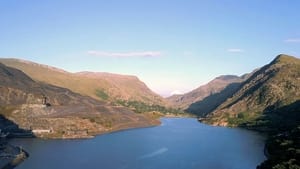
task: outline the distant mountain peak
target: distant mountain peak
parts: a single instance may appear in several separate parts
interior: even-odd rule
[[[198,102],[211,95],[219,92],[225,88],[227,86],[232,83],[242,82],[245,79],[238,77],[240,76],[232,75],[221,75],[207,83],[207,84],[201,86],[187,93],[179,95],[173,95],[167,98],[167,99],[173,106],[184,109],[188,108],[191,104]]]

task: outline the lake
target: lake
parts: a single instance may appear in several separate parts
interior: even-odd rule
[[[17,167],[17,169],[97,169],[195,169],[255,169],[258,164],[262,162],[265,158],[263,151],[264,147],[264,137],[258,133],[242,129],[234,128],[215,127],[199,123],[195,118],[161,118],[162,125],[154,127],[126,130],[98,136],[92,139],[62,140],[26,139],[16,139],[9,141],[13,144],[22,146],[30,154],[29,158]]]

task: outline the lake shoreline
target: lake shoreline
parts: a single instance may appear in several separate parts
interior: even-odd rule
[[[221,169],[232,168],[239,168],[250,169],[255,168],[257,164],[265,159],[262,151],[263,147],[262,137],[255,133],[244,130],[214,127],[198,123],[195,118],[169,118],[163,117],[159,126],[131,129],[100,135],[92,139],[77,139],[73,140],[57,139],[52,140],[34,139],[12,139],[10,143],[16,145],[21,145],[32,155],[25,162],[17,167],[23,169],[29,168],[34,169],[71,168],[78,169],[84,166],[88,169],[97,166],[101,166],[112,169],[124,167],[134,169],[150,167],[151,168],[182,169],[187,168],[194,169],[205,166],[204,168],[214,168],[218,167]],[[56,160],[65,159],[63,167],[59,167],[60,164],[53,164],[48,159]],[[248,159],[248,164],[237,162],[245,159]],[[115,158],[114,163],[110,162],[112,158]],[[229,159],[239,159],[241,160],[230,161]],[[221,150],[222,154],[214,153]],[[221,160],[227,156],[228,160]],[[216,164],[215,159],[220,159]],[[54,149],[60,149],[59,153]],[[251,138],[258,141],[253,142]],[[245,141],[239,141],[240,138]],[[246,148],[250,146],[250,149]]]
[[[133,130],[138,129],[145,129],[155,127],[162,126],[163,122],[162,123],[163,119],[182,119],[186,118],[195,119],[196,122],[197,120],[198,119],[194,117],[190,117],[172,116],[164,116],[157,119],[159,120],[159,124],[152,125],[148,126],[132,127],[130,128],[122,129],[111,131],[104,133],[98,134],[91,138],[94,138],[102,135],[113,134],[121,132]],[[90,138],[59,138],[61,139],[55,138],[38,138],[38,139],[61,140],[80,140],[85,139],[89,140]],[[19,164],[29,156],[29,155],[26,151],[27,155],[26,158],[22,160],[21,159],[17,165]],[[16,165],[9,168],[2,168],[5,169],[10,169],[15,167]],[[222,126],[222,128],[228,128],[223,126]],[[204,124],[206,123],[201,123]],[[210,126],[212,125],[207,125]],[[245,128],[240,128],[243,129]]]
[[[0,155],[0,169],[12,169],[16,167],[29,157],[29,153],[21,147],[12,145],[6,142],[9,140],[2,141],[0,141],[0,144],[2,144],[3,149],[9,149],[9,151],[6,155],[8,156],[2,157]],[[67,137],[65,138],[61,137],[55,138],[57,137],[35,137],[38,139],[43,139],[48,140],[46,139],[57,140],[74,140],[79,139],[77,140],[86,139],[91,139],[96,137],[102,135],[120,132],[130,130],[136,129],[147,128],[155,127],[161,125],[161,121],[158,119],[156,119],[155,122],[146,125],[134,126],[126,128],[118,128],[108,131],[100,133],[86,137]],[[20,138],[28,138],[26,137],[13,137],[17,139]],[[20,152],[18,153],[15,152]]]

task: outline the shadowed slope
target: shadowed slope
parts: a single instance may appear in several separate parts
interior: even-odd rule
[[[173,106],[184,109],[191,110],[192,113],[195,112],[193,108],[190,109],[189,106],[193,104],[192,108],[195,104],[196,104],[201,101],[208,96],[216,94],[223,90],[225,87],[232,83],[236,83],[241,82],[245,79],[242,76],[242,78],[237,76],[231,75],[224,75],[218,77],[206,84],[192,91],[182,95],[175,95],[168,98],[167,99]]]

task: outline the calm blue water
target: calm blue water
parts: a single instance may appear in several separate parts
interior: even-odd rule
[[[263,161],[265,158],[263,153],[264,137],[254,132],[238,129],[215,127],[210,126],[199,123],[196,119],[190,118],[163,118],[161,126],[123,131],[99,136],[92,139],[68,140],[19,139],[11,140],[13,144],[20,145],[30,153],[30,158],[17,167],[17,169],[114,169],[255,169],[256,165]]]

